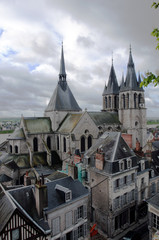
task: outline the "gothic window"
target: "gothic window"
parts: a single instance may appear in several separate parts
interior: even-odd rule
[[[141,92],[138,96],[138,104],[139,108],[141,103],[142,104],[144,102],[143,99]]]
[[[12,153],[12,145],[10,145],[10,153]]]
[[[59,136],[57,136],[57,150],[59,150]]]
[[[107,96],[106,98],[105,96],[105,104],[106,110],[108,107]]]
[[[64,136],[63,141],[63,151],[66,152],[66,138]]]
[[[129,108],[129,93],[127,93],[127,108]]]
[[[116,110],[117,106],[117,96],[114,96],[114,107]]]
[[[111,96],[109,96],[109,108],[111,108]]]
[[[51,139],[49,135],[47,138],[47,145],[50,150],[51,150]]]
[[[92,136],[89,136],[88,139],[88,150],[92,145]]]
[[[125,110],[125,95],[123,93],[123,107]]]
[[[134,108],[138,107],[137,106],[137,94],[135,92],[134,97]]]
[[[81,152],[85,152],[85,137],[83,135],[81,138]]]
[[[38,150],[38,139],[35,137],[33,140],[33,148],[34,152],[37,152]]]
[[[16,144],[15,149],[15,153],[18,153],[18,146]]]

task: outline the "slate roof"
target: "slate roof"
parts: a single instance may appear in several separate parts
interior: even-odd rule
[[[156,208],[159,209],[159,193],[158,193],[152,197],[148,200],[147,201],[147,202]]]
[[[11,140],[18,140],[25,139],[25,136],[22,128],[16,128],[12,134],[6,139]]]
[[[119,92],[119,88],[115,72],[113,64],[112,64],[109,77],[107,88],[106,85],[104,89],[103,95],[110,94],[118,94]]]
[[[72,132],[75,127],[81,118],[83,114],[84,113],[70,113],[66,115],[66,116],[60,125],[60,126],[57,131],[63,133],[68,133]]]
[[[5,174],[1,174],[0,177],[0,181],[1,183],[5,182],[9,182],[9,181],[13,180],[13,179]]]
[[[60,68],[59,79],[57,86],[54,91],[54,92],[46,109],[45,112],[60,111],[81,111],[81,109],[75,99],[67,83],[66,78],[65,66],[63,50],[63,45],[62,47],[60,64]]]
[[[125,82],[122,81],[120,88],[120,92],[123,91],[144,91],[142,87],[141,89],[140,86],[139,87],[141,80],[140,76],[138,82],[137,80],[134,64],[132,56],[131,50],[130,48],[129,58],[127,66],[127,72]]]
[[[16,207],[14,203],[13,203],[5,192],[5,191],[1,184],[0,185],[0,232],[1,232],[9,220],[12,215],[16,209]]]
[[[64,173],[59,171],[56,171],[54,172],[47,177],[47,179],[51,181],[63,178],[68,177],[68,175]]]
[[[119,163],[118,165],[119,160],[124,159],[125,161],[127,157],[133,158],[133,166],[137,165],[137,158],[134,152],[131,150],[122,137],[120,132],[105,132],[96,142],[92,147],[88,149],[84,155],[84,158],[91,158],[91,163],[90,163],[92,167],[95,167],[95,163],[93,155],[97,152],[97,149],[102,149],[102,151],[104,154],[104,169],[101,171],[112,174],[119,171]]]
[[[36,117],[32,118],[23,118],[24,123],[26,128],[26,131],[30,134],[47,133],[51,133],[52,131],[51,125],[51,121],[49,117]]]
[[[118,118],[118,114],[115,112],[88,112],[89,115],[96,125],[97,126],[99,126],[105,124],[119,124],[119,125],[121,124]]]
[[[154,146],[154,149],[159,150],[159,141],[155,141],[153,142],[152,143],[153,148]]]
[[[8,191],[10,195],[11,195],[15,205],[25,214],[27,213],[31,218],[34,221],[45,231],[49,231],[50,229],[48,224],[44,219],[40,219],[37,212],[36,207],[35,199],[34,195],[33,186],[29,186],[25,187],[14,189]]]
[[[71,202],[83,196],[85,196],[89,194],[89,192],[78,180],[74,180],[70,177],[66,177],[66,178],[55,180],[51,182],[46,183],[48,195],[48,207],[46,211],[45,209],[46,212],[54,209],[64,204],[68,205],[67,204],[55,188],[57,184],[70,189],[72,192],[72,198]],[[11,190],[8,191],[11,196],[13,197],[14,203],[21,206],[23,212],[25,212],[30,215],[30,216],[39,226],[45,230],[49,230],[49,227],[47,222],[39,218],[36,208],[35,197],[34,193],[35,187],[33,186],[29,186],[25,187]]]

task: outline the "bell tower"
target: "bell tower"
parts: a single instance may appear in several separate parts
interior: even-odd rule
[[[146,114],[145,101],[144,92],[143,88],[140,88],[141,79],[139,74],[138,80],[136,75],[135,68],[132,56],[131,48],[130,46],[129,58],[127,66],[127,71],[125,81],[123,76],[122,81],[120,88],[119,95],[119,119],[122,124],[124,129],[126,130],[128,134],[132,134],[132,147],[135,148],[137,140],[138,141],[139,141],[142,148],[145,145],[146,141]]]

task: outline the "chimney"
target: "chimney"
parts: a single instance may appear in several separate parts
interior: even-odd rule
[[[78,179],[78,168],[74,165],[76,164],[70,163],[72,164],[68,164],[68,176],[70,176],[74,179]]]
[[[136,151],[140,151],[140,143],[137,138],[136,143]]]
[[[24,176],[24,186],[26,186],[31,185],[31,180],[29,176],[28,175],[28,171],[26,171],[26,174]]]
[[[97,149],[97,153],[95,155],[95,165],[97,169],[102,170],[103,170],[104,166],[104,160],[105,154],[104,154],[102,149]]]
[[[35,193],[36,207],[39,217],[43,218],[43,209],[47,207],[48,207],[48,202],[47,187],[48,186],[44,185],[44,179],[43,175],[42,175],[39,180],[35,186]]]

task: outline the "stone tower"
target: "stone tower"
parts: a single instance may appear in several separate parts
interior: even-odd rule
[[[106,87],[106,84],[103,93],[103,111],[118,111],[119,105],[119,88],[115,72],[113,64],[113,60],[112,59],[112,64],[111,68],[108,83]]]
[[[137,79],[134,64],[131,51],[131,47],[130,49],[129,58],[127,66],[127,70],[125,82],[123,77],[119,93],[119,108],[118,112],[119,116],[119,119],[122,124],[124,129],[126,130],[128,134],[132,134],[132,147],[135,148],[137,139],[139,141],[142,147],[145,145],[146,139],[146,112],[145,103],[144,92],[143,88],[140,88],[140,86],[141,80],[139,75],[138,80]]]
[[[81,111],[81,109],[75,99],[67,83],[66,78],[65,65],[63,49],[63,45],[62,44],[61,58],[60,65],[59,80],[56,88],[44,113],[44,116],[49,117],[51,117],[50,118],[52,122],[52,127],[53,131],[56,131],[59,126],[60,122],[63,120],[67,113],[72,112],[77,112]]]

